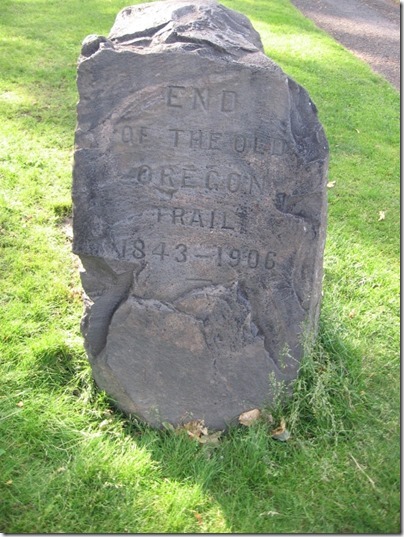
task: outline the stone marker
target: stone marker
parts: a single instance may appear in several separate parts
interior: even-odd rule
[[[122,409],[158,427],[165,420],[175,425],[198,419],[215,429],[223,428],[243,412],[272,402],[275,386],[296,378],[305,338],[316,331],[320,303],[326,219],[326,178],[328,154],[326,138],[308,94],[264,54],[260,38],[246,17],[210,0],[200,1],[169,0],[125,8],[118,15],[109,37],[90,36],[84,41],[78,67],[79,102],[74,171],[74,250],[83,263],[82,283],[88,297],[81,327],[96,383],[108,392]]]

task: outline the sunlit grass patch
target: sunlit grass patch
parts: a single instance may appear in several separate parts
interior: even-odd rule
[[[225,4],[248,15],[261,35],[265,50],[290,76],[307,88],[317,107],[330,144],[329,207],[322,308],[318,341],[305,358],[291,398],[266,411],[252,427],[233,427],[213,445],[199,443],[183,432],[155,431],[116,410],[112,401],[95,387],[78,328],[82,311],[77,260],[72,256],[69,231],[71,171],[76,100],[75,69],[82,39],[89,33],[107,34],[121,5],[115,0],[100,0],[60,2],[4,0],[1,13],[2,51],[0,62],[0,251],[0,364],[2,379],[0,394],[0,531],[14,533],[146,533],[150,532],[183,533],[395,533],[400,529],[399,406],[399,94],[386,82],[305,19],[285,0],[230,0]],[[291,437],[286,442],[273,439],[270,433],[283,419]]]

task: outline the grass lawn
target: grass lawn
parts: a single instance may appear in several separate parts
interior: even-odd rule
[[[330,144],[329,195],[329,208],[321,330],[317,347],[305,361],[291,402],[271,410],[277,422],[284,417],[293,437],[285,443],[272,440],[267,417],[250,428],[233,428],[216,446],[202,445],[181,434],[154,431],[116,411],[106,396],[94,387],[78,327],[82,310],[77,263],[72,254],[69,231],[71,172],[76,100],[75,72],[82,39],[90,33],[107,34],[122,3],[115,0],[3,0],[0,15],[0,242],[1,246],[0,315],[0,531],[10,533],[244,533],[400,533],[399,358],[399,94],[385,81],[309,22],[286,0],[227,0],[223,3],[248,15],[261,35],[267,53],[295,80],[306,87],[316,104]]]

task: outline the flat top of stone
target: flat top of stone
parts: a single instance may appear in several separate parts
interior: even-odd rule
[[[197,50],[208,47],[220,52],[238,56],[248,53],[262,51],[263,49],[260,37],[247,18],[243,15],[219,4],[214,0],[193,1],[185,0],[170,0],[163,2],[142,4],[128,7],[121,10],[117,17],[108,37],[116,45],[134,46],[141,49],[145,52],[155,52],[161,49]]]

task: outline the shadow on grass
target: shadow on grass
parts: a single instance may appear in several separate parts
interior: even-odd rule
[[[40,501],[28,500],[14,503],[13,520],[29,517],[30,513],[49,513],[35,530],[73,532],[87,521],[92,532],[179,533],[216,532],[248,533],[311,532],[329,527],[330,531],[355,530],[330,504],[346,485],[342,476],[340,483],[324,481],[324,465],[343,466],[341,453],[350,446],[351,431],[361,422],[361,358],[358,351],[343,340],[344,326],[337,326],[329,307],[323,313],[319,341],[316,351],[303,365],[297,391],[291,399],[272,410],[274,424],[265,419],[250,428],[234,427],[225,433],[218,444],[202,445],[187,436],[186,432],[157,431],[121,413],[104,393],[95,387],[88,364],[84,356],[58,340],[37,347],[32,384],[42,395],[28,412],[19,433],[31,443],[25,461],[12,478],[18,482],[18,475],[41,475],[40,466],[47,463],[50,483],[38,483],[45,491]],[[291,427],[292,437],[287,443],[275,442],[269,433],[283,415]],[[329,523],[313,523],[320,503],[331,518]],[[84,511],[82,523],[75,527],[72,520]],[[62,502],[65,512],[63,520],[58,518]],[[43,400],[46,393],[55,394],[47,401]],[[376,529],[370,520],[365,529]],[[182,514],[175,523],[173,512]],[[122,516],[116,519],[118,507]],[[306,495],[313,488],[314,496]]]
[[[264,420],[251,428],[233,427],[224,435],[219,444],[203,445],[188,437],[186,432],[157,431],[119,412],[105,394],[96,389],[90,377],[89,366],[62,344],[40,350],[36,355],[38,371],[34,382],[45,383],[49,391],[61,391],[72,409],[77,404],[93,416],[93,432],[109,417],[115,427],[122,426],[122,436],[116,437],[116,452],[126,442],[134,443],[156,470],[154,475],[142,481],[141,465],[136,479],[144,491],[143,501],[138,495],[138,485],[125,493],[124,504],[136,498],[139,506],[148,501],[146,517],[150,521],[138,520],[139,526],[129,529],[133,532],[159,532],[159,524],[168,532],[215,532],[218,514],[223,518],[223,531],[235,533],[261,533],[322,530],[310,520],[316,513],[318,497],[307,498],[307,488],[315,487],[323,472],[321,464],[313,464],[312,457],[318,458],[321,451],[325,461],[336,456],[336,446],[347,442],[354,424],[359,420],[358,409],[361,403],[359,395],[361,388],[359,352],[341,339],[331,317],[326,312],[326,320],[322,322],[318,347],[314,356],[302,367],[298,391],[291,400],[272,410],[275,423]],[[99,439],[99,453],[92,452],[89,459],[83,447],[73,451],[70,447],[80,443],[80,434],[52,425],[53,418],[46,424],[42,419],[37,433],[52,438],[52,451],[67,450],[82,474],[80,485],[76,474],[74,486],[85,492],[87,486],[92,488],[93,500],[88,499],[88,506],[93,509],[95,501],[105,502],[103,491],[106,482],[113,480],[113,470],[103,461],[107,456],[101,452],[115,438],[104,434]],[[292,439],[286,443],[276,442],[269,433],[282,416],[292,425]],[[123,527],[111,527],[107,516],[90,526],[94,532],[123,532]],[[201,490],[200,499],[189,503],[183,500],[188,491]],[[170,517],[173,511],[186,509],[176,527]],[[333,486],[321,483],[320,489],[326,488],[328,497],[333,497]],[[162,506],[165,486],[172,505]],[[111,502],[115,507],[122,493],[118,491]],[[333,519],[330,529],[338,532],[338,523]],[[85,433],[97,437],[102,433],[90,432]],[[209,511],[215,507],[215,521]],[[128,506],[128,510],[125,525],[130,518]],[[110,451],[111,460],[115,448]],[[76,495],[72,488],[69,494]]]
[[[180,439],[174,433],[152,432],[136,437],[138,445],[147,449],[159,466],[163,477],[181,483],[192,481],[219,505],[229,531],[236,533],[250,532],[261,533],[296,531],[307,532],[320,531],[326,527],[312,522],[316,515],[318,496],[309,498],[306,492],[312,488],[326,489],[328,498],[337,500],[332,487],[320,483],[323,469],[318,457],[339,459],[337,445],[349,444],[351,435],[356,423],[360,421],[360,407],[364,405],[360,393],[362,387],[360,371],[361,358],[358,351],[330,333],[328,329],[323,327],[315,358],[310,358],[303,364],[293,398],[271,410],[275,423],[268,422],[268,411],[261,422],[250,428],[232,427],[224,436],[219,446],[199,445],[183,431]],[[272,440],[270,432],[284,416],[293,433],[289,442],[283,443]],[[336,520],[330,521],[332,530],[337,531],[344,526],[341,518],[339,528]],[[197,444],[191,449],[181,449],[187,442]],[[129,435],[138,430],[135,424],[127,429]]]

